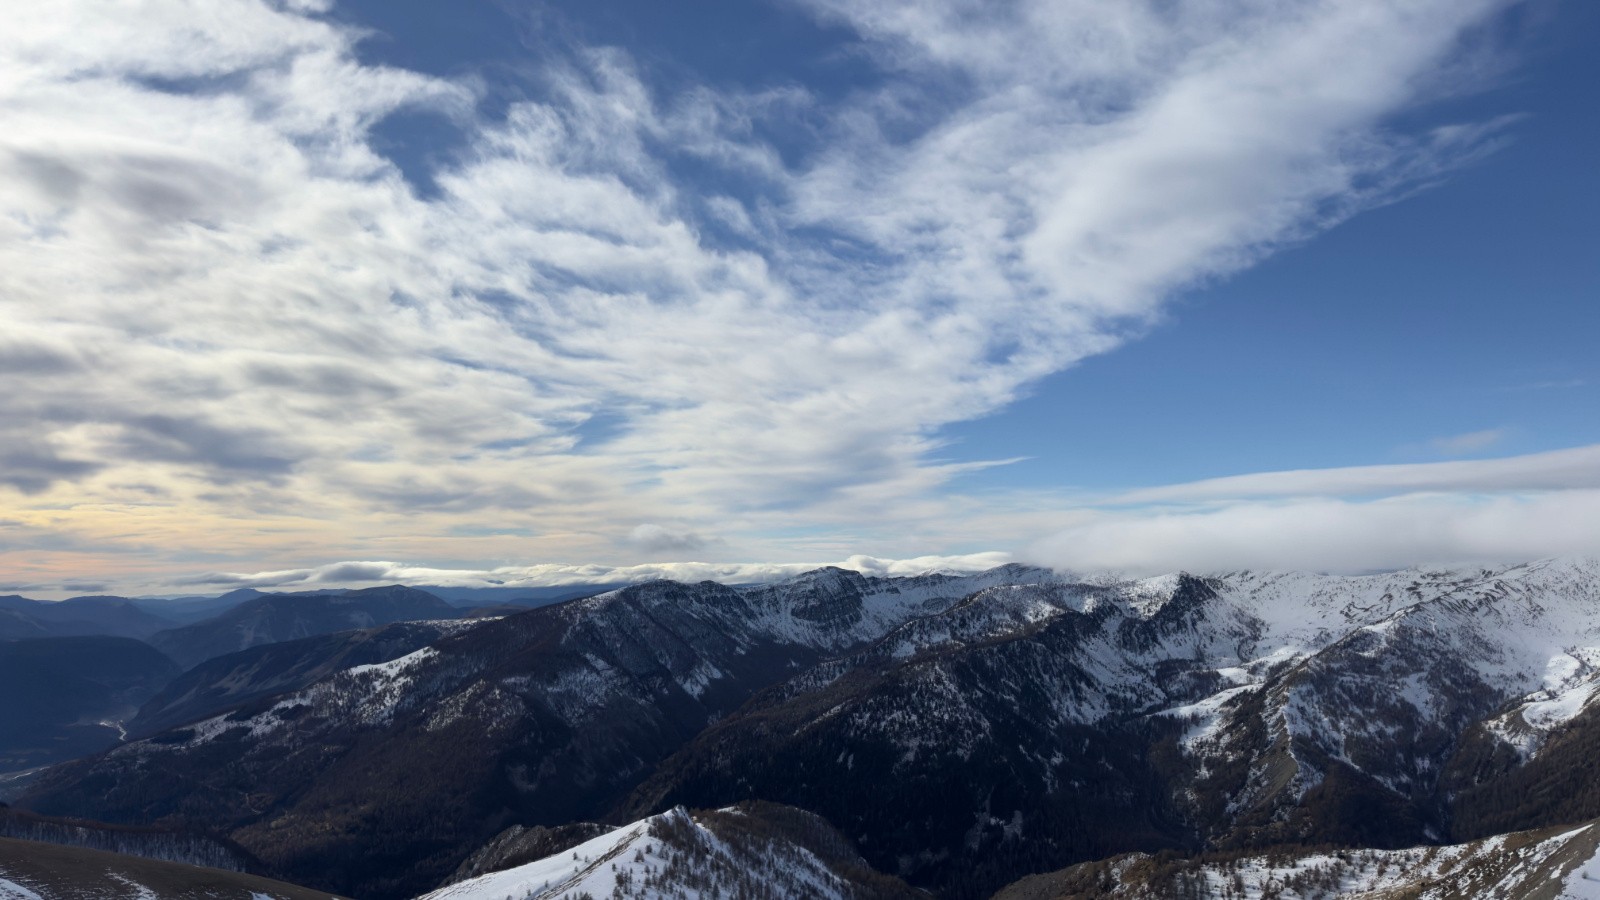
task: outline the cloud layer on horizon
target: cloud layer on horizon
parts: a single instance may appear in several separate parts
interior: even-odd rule
[[[265,571],[216,570],[172,573],[138,584],[146,594],[252,587],[297,590],[396,583],[458,587],[541,587],[628,583],[656,579],[750,583],[777,580],[828,564],[877,576],[915,575],[933,571],[973,572],[1016,561],[1092,576],[1142,576],[1178,571],[1217,573],[1242,569],[1305,570],[1348,574],[1399,568],[1524,562],[1552,556],[1585,556],[1600,553],[1593,536],[1600,533],[1600,445],[1490,460],[1265,473],[1154,488],[1104,497],[1014,494],[971,505],[946,523],[937,539],[951,543],[961,534],[1047,535],[1041,539],[1017,541],[1018,550],[892,559],[855,554],[833,562],[686,562],[695,538],[641,525],[641,543],[660,538],[658,562],[630,565],[586,564],[430,565],[392,561],[344,561]],[[87,590],[80,585],[37,583],[4,588],[65,594]],[[0,532],[16,525],[0,521]]]
[[[3,558],[29,580],[69,574],[144,579],[241,559],[286,566],[335,553],[389,558],[622,560],[711,549],[724,558],[844,558],[843,545],[870,537],[875,553],[1017,545],[1062,514],[968,516],[975,502],[950,489],[952,478],[984,463],[941,459],[938,429],[1001,409],[1036,379],[1113,348],[1158,318],[1175,291],[1232,272],[1369,206],[1387,202],[1492,147],[1501,122],[1403,130],[1395,116],[1468,75],[1458,43],[1510,0],[1157,3],[801,3],[852,32],[883,81],[833,101],[798,86],[749,92],[693,86],[666,94],[618,48],[585,48],[543,62],[536,93],[489,118],[477,85],[360,61],[358,31],[336,24],[318,2],[70,0],[17,11],[0,41],[0,299],[8,326],[0,337],[0,490],[17,532],[59,549]],[[422,196],[377,146],[373,130],[394,115],[423,111],[464,133],[466,149],[432,174],[437,194]],[[762,137],[761,124],[802,115],[822,125],[787,156]],[[688,167],[719,174],[690,182]]]
[[[508,566],[482,570],[415,566],[389,561],[348,561],[301,569],[248,573],[210,573],[180,578],[170,584],[201,588],[283,588],[303,590],[319,587],[353,587],[393,583],[442,587],[519,588],[629,584],[662,579],[691,583],[710,580],[730,584],[770,582],[830,565],[872,576],[913,576],[936,572],[978,572],[1011,562],[1010,554],[989,552],[954,556],[930,556],[907,559],[882,559],[861,555],[830,563],[722,563],[676,562],[625,566],[548,564],[527,566]]]
[[[1526,561],[1551,556],[1600,554],[1600,445],[1495,459],[1258,473],[1133,491],[1077,508],[1072,522],[1030,545],[1021,555],[1036,562],[1073,569],[1107,569],[1146,574],[1179,570],[1210,572],[1234,569],[1299,569],[1348,573],[1420,565]]]

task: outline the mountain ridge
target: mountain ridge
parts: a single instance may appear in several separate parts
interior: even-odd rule
[[[758,798],[819,813],[856,842],[871,865],[949,898],[984,897],[1020,875],[1136,851],[1240,851],[1317,839],[1384,849],[1557,824],[1549,805],[1501,822],[1484,812],[1492,789],[1520,778],[1547,784],[1593,738],[1587,646],[1600,647],[1600,564],[1578,557],[1495,569],[1419,570],[1359,576],[1245,572],[1083,582],[1019,566],[975,575],[880,579],[826,568],[768,586],[649,582],[472,626],[393,660],[346,669],[288,693],[42,773],[27,801],[53,811],[218,827],[294,880],[395,898],[429,886],[510,825],[555,827],[586,819],[628,823],[678,805],[711,809]],[[437,838],[409,875],[393,876],[398,859],[367,849],[408,845],[423,828]],[[324,880],[334,859],[357,856],[368,869],[337,885]],[[1600,817],[1600,798],[1575,790],[1565,819]],[[1539,743],[1506,724],[1522,711],[1549,728]]]

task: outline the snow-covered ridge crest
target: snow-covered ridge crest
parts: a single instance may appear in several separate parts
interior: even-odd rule
[[[908,619],[939,611],[980,590],[1001,585],[1058,583],[1064,580],[1049,570],[1010,564],[972,575],[931,574],[894,577],[867,576],[851,570],[825,567],[770,584],[731,587],[708,581],[692,585],[668,581],[649,582],[612,591],[572,604],[568,616],[574,624],[621,605],[632,604],[647,610],[660,607],[710,622],[743,642],[768,640],[834,652],[878,638]]]
[[[439,655],[433,647],[426,647],[387,662],[355,666],[336,673],[330,678],[303,690],[283,695],[263,712],[241,717],[237,712],[210,717],[169,735],[182,735],[185,730],[191,735],[185,740],[140,741],[118,748],[114,753],[142,753],[202,745],[237,730],[246,731],[252,739],[292,728],[296,711],[335,701],[349,720],[371,726],[387,722],[411,691],[416,672]]]
[[[852,900],[860,894],[831,864],[806,847],[771,832],[748,830],[747,810],[737,807],[693,814],[679,807],[622,827],[535,862],[465,880],[424,895],[420,900],[544,900],[588,896],[621,900],[669,897],[693,900],[734,897],[804,897],[819,900]],[[791,809],[788,815],[816,818]]]

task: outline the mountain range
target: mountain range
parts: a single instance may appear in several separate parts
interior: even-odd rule
[[[175,620],[149,612],[130,600],[119,597],[85,596],[55,602],[34,600],[16,595],[0,596],[0,641],[34,638],[100,635],[143,638],[177,624]]]
[[[257,646],[349,630],[369,628],[403,621],[457,618],[460,610],[424,591],[394,585],[353,591],[303,594],[268,594],[248,599],[211,618],[151,635],[150,643],[187,668],[211,658]]]
[[[716,833],[693,845],[714,856],[719,814],[763,803],[817,819],[873,877],[952,900],[1012,891],[1143,884],[1158,897],[1174,872],[1196,896],[1260,896],[1273,875],[1318,869],[1322,883],[1432,889],[1371,872],[1418,868],[1426,847],[1495,872],[1509,840],[1549,848],[1542,886],[1577,871],[1585,823],[1600,816],[1600,706],[1600,561],[1568,558],[1517,566],[1344,576],[1240,572],[1130,580],[1081,578],[1013,565],[977,575],[877,578],[826,568],[774,585],[653,582],[492,619],[433,623],[255,646],[193,667],[139,713],[136,741],[40,772],[16,802],[43,813],[228,835],[275,876],[339,893],[382,900],[439,891],[465,870],[480,878],[539,862],[531,856],[567,837],[604,843],[615,827]]]

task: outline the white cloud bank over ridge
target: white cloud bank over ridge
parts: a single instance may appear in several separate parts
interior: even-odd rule
[[[825,566],[835,566],[871,576],[896,577],[940,573],[966,573],[984,571],[1012,561],[1008,553],[990,552],[951,556],[931,556],[897,560],[858,555],[833,563],[723,563],[679,562],[622,566],[549,564],[529,566],[509,566],[483,570],[425,567],[387,561],[348,561],[310,568],[250,573],[211,573],[182,579],[176,583],[202,587],[238,587],[308,589],[394,583],[448,587],[546,587],[630,584],[662,579],[693,583],[707,580],[733,584],[763,583],[790,577]]]
[[[1580,490],[1534,495],[1484,496],[1413,494],[1363,502],[1331,497],[1228,503],[1205,509],[1086,513],[1081,522],[1037,542],[1023,553],[1026,558],[1070,570],[1110,570],[1139,574],[1175,571],[1210,572],[1241,569],[1326,571],[1348,573],[1426,566],[1528,561],[1554,556],[1600,554],[1600,490]]]
[[[1073,521],[1023,551],[1025,558],[1069,569],[1108,569],[1144,574],[1184,569],[1203,573],[1231,569],[1296,569],[1347,572],[1402,568],[1415,565],[1526,561],[1551,556],[1600,554],[1600,445],[1496,459],[1260,473],[1133,491],[1078,508]]]
[[[1046,498],[1053,509],[1003,507],[961,521],[956,525],[996,534],[996,519],[1019,518],[1025,530],[1053,526],[1059,530],[1016,554],[997,552],[891,560],[858,555],[830,564],[872,575],[914,575],[934,571],[973,572],[1020,560],[1087,574],[1147,575],[1183,570],[1207,574],[1242,569],[1293,569],[1350,573],[1417,566],[1525,561],[1552,556],[1600,555],[1600,445],[1493,460],[1264,473],[1157,488],[1071,504]],[[195,586],[315,587],[401,582],[453,586],[550,586],[636,582],[660,578],[749,583],[788,577],[824,564],[666,562],[631,566],[579,565],[506,566],[492,569],[433,568],[392,562],[347,562],[317,567],[254,573],[211,573],[182,580]]]
[[[16,9],[0,36],[0,367],[0,491],[25,525],[145,555],[131,565],[149,577],[183,547],[230,559],[325,559],[332,542],[374,556],[618,559],[643,543],[667,552],[691,540],[750,558],[819,558],[829,543],[781,529],[850,535],[875,516],[927,522],[965,507],[940,489],[965,467],[938,460],[937,429],[999,409],[1035,379],[1117,345],[1184,286],[1231,271],[1482,152],[1495,128],[1476,122],[1412,134],[1384,125],[1436,85],[1462,35],[1510,4],[1499,0],[1314,0],[1255,2],[808,3],[819,15],[851,26],[888,79],[831,105],[805,92],[658,94],[616,50],[590,50],[548,66],[544,99],[514,103],[502,121],[479,117],[474,85],[358,62],[354,33],[316,15],[319,5],[227,0],[68,0]],[[373,126],[403,109],[431,109],[468,135],[461,160],[434,173],[438,196],[420,197],[373,144]],[[751,123],[803,109],[827,124],[799,164],[754,137]],[[679,180],[655,148],[670,147],[750,188],[725,197]],[[490,519],[520,537],[445,537]],[[619,422],[605,441],[586,433],[596,415]],[[1016,541],[1016,533],[971,531],[971,541]],[[85,561],[29,562],[39,574]]]

